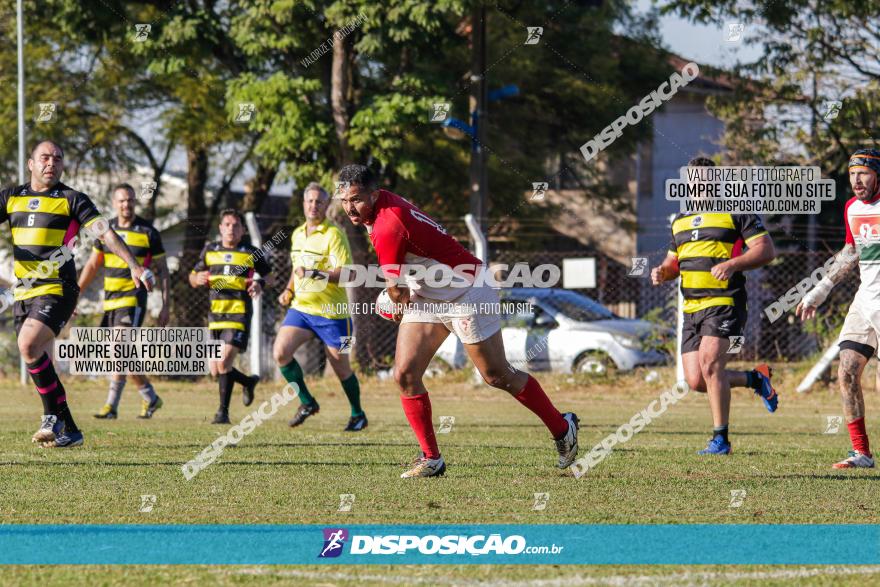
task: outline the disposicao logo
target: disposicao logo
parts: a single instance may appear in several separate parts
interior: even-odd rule
[[[323,546],[318,558],[332,558],[340,556],[343,550],[343,546],[349,535],[348,530],[337,528],[323,528],[324,541]]]

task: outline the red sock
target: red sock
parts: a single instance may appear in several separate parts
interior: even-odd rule
[[[872,456],[869,449],[869,441],[866,431],[864,417],[858,419],[848,423],[849,432],[853,448],[863,454],[868,456]]]
[[[426,458],[435,459],[441,457],[433,427],[431,405],[428,393],[412,396],[400,396],[404,412]]]
[[[568,424],[559,411],[557,410],[540,385],[530,374],[527,383],[523,389],[515,398],[539,417],[550,431],[554,439],[560,438],[568,432]]]

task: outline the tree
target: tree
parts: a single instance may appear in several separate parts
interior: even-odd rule
[[[752,78],[729,99],[712,101],[711,106],[727,123],[725,145],[728,149],[727,160],[734,164],[771,164],[776,162],[821,166],[823,174],[838,180],[838,194],[847,193],[846,166],[850,154],[858,148],[880,147],[880,101],[877,91],[880,78],[880,30],[876,22],[880,9],[876,2],[858,3],[815,0],[782,0],[768,3],[696,0],[675,0],[664,5],[663,12],[676,12],[700,22],[742,22],[746,27],[748,42],[763,44],[763,54],[752,63],[740,64],[734,72],[742,78]],[[843,235],[839,228],[845,198],[838,197],[835,202],[823,204],[819,223],[828,227],[826,248],[838,248]],[[794,240],[801,243],[810,218],[798,217]]]

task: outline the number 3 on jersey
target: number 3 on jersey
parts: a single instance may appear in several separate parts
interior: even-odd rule
[[[699,230],[694,230],[693,232],[692,230],[691,241],[697,241],[699,237]]]

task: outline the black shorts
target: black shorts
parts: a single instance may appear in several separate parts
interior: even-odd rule
[[[70,318],[76,307],[78,294],[74,292],[67,292],[65,296],[45,295],[14,302],[14,323],[16,335],[18,335],[25,320],[29,318],[39,321],[49,327],[57,336]]]
[[[144,321],[147,309],[146,304],[119,308],[105,312],[100,325],[102,327],[141,327]]]
[[[709,336],[727,339],[732,336],[742,336],[746,322],[747,316],[745,302],[734,305],[714,306],[692,313],[684,313],[681,350],[682,354],[697,351],[703,336]]]
[[[249,337],[249,333],[247,330],[233,329],[217,329],[215,330],[211,330],[211,336],[212,340],[221,340],[225,343],[237,348],[242,352],[247,349]]]

